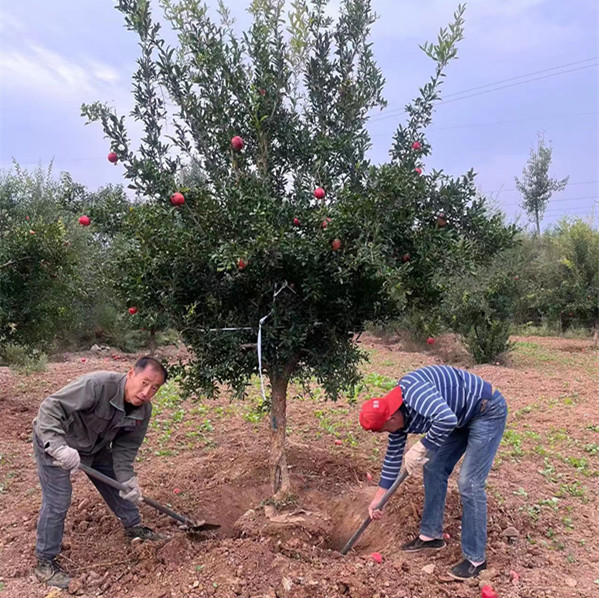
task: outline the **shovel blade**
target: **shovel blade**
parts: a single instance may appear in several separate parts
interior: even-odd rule
[[[197,525],[192,528],[191,527],[192,531],[206,531],[218,529],[221,527],[219,524],[207,523],[202,523],[204,524]]]
[[[184,530],[190,532],[195,532],[208,531],[217,529],[221,527],[219,524],[210,523],[203,520],[197,521],[193,521],[186,518],[186,522],[179,526]]]

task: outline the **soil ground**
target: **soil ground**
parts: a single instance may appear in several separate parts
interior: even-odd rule
[[[500,598],[586,598],[599,594],[599,411],[598,354],[590,341],[532,337],[514,337],[515,349],[505,364],[473,366],[452,336],[442,337],[431,347],[417,349],[395,340],[365,336],[360,343],[371,358],[364,368],[365,384],[355,401],[326,402],[318,388],[309,396],[294,388],[289,392],[287,453],[294,493],[284,504],[269,501],[268,418],[259,415],[259,383],[251,387],[247,401],[233,402],[224,394],[217,400],[200,399],[181,401],[173,382],[156,397],[152,425],[136,464],[144,494],[194,518],[222,524],[220,530],[193,537],[180,530],[176,523],[147,506],[142,506],[144,523],[169,536],[158,543],[128,543],[119,524],[83,473],[74,476],[73,502],[67,517],[61,562],[74,578],[68,591],[59,592],[40,585],[32,575],[36,524],[41,498],[31,443],[31,423],[43,398],[85,372],[103,369],[127,371],[137,356],[120,354],[118,360],[85,353],[65,355],[63,361],[51,363],[46,372],[24,375],[0,367],[0,598],[31,598],[67,595],[154,598],[217,596],[227,598],[337,597],[372,598],[478,597],[481,585],[492,585]],[[510,408],[508,426],[488,483],[489,512],[488,569],[482,580],[460,583],[446,577],[447,569],[460,560],[460,504],[455,471],[449,483],[445,525],[449,546],[431,555],[400,553],[399,546],[417,533],[423,498],[421,481],[409,479],[387,505],[383,521],[373,523],[347,557],[338,552],[367,514],[366,508],[375,490],[387,438],[362,431],[356,422],[360,400],[385,393],[404,372],[435,362],[467,367],[491,382],[505,394]],[[369,556],[376,551],[383,555],[380,565]],[[164,354],[175,357],[171,347]]]

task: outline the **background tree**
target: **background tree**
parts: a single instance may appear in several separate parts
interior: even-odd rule
[[[551,163],[552,149],[550,145],[545,142],[544,136],[541,132],[538,136],[537,148],[530,151],[530,156],[522,173],[522,180],[515,177],[516,187],[523,197],[522,206],[530,218],[535,223],[537,235],[540,235],[540,223],[549,200],[554,192],[564,190],[570,177],[559,180],[549,177],[549,168]]]
[[[112,243],[131,204],[121,187],[108,187],[92,192],[73,181],[68,173],[62,173],[58,181],[53,175],[52,168],[28,171],[15,164],[12,170],[0,173],[0,354],[5,353],[6,346],[21,346],[27,351],[49,351],[60,348],[86,347],[95,342],[110,342],[118,346],[125,340],[132,322],[125,305],[120,302],[114,291],[116,276],[111,277],[109,268]],[[77,220],[85,214],[91,219],[91,227],[82,227]]]
[[[506,260],[511,271],[517,273],[518,295],[515,302],[515,324],[545,325],[559,332],[563,332],[573,327],[594,330],[596,338],[599,327],[599,232],[581,219],[565,220],[535,239],[524,236],[521,245],[511,259]]]
[[[197,0],[161,1],[165,15],[177,34],[179,44],[173,48],[164,40],[145,0],[120,0],[117,4],[128,27],[139,35],[141,54],[133,81],[134,117],[144,130],[138,150],[132,149],[125,119],[100,102],[81,107],[89,121],[100,121],[131,185],[144,200],[128,213],[120,249],[123,290],[142,313],[163,311],[177,325],[194,358],[181,370],[185,387],[213,393],[225,382],[240,396],[253,375],[267,373],[270,385],[272,483],[274,493],[290,489],[284,448],[287,390],[290,380],[319,383],[333,400],[359,380],[358,367],[364,356],[355,341],[368,321],[384,321],[399,314],[410,303],[435,301],[442,292],[441,275],[470,268],[511,243],[514,232],[476,196],[473,172],[453,178],[438,170],[423,175],[424,159],[432,150],[425,137],[447,64],[456,56],[456,43],[462,38],[463,8],[459,8],[452,23],[424,51],[435,62],[435,73],[407,108],[408,122],[397,129],[388,162],[374,167],[366,157],[371,144],[366,125],[370,111],[383,106],[383,78],[374,60],[369,36],[374,17],[369,0],[343,0],[336,23],[326,15],[326,0],[295,0],[286,19],[283,0],[254,0],[249,7],[254,23],[239,37],[224,5],[219,3],[220,23],[210,19],[207,6]]]
[[[478,364],[492,362],[512,348],[509,339],[513,321],[513,316],[518,295],[519,277],[506,266],[506,252],[502,252],[489,264],[479,266],[475,271],[455,278],[450,284],[443,303],[443,312],[447,314],[446,322],[449,328],[459,334],[463,343]]]

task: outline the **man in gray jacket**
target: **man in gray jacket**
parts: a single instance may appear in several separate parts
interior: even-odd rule
[[[161,385],[166,382],[167,372],[160,362],[150,357],[143,357],[125,374],[101,371],[85,375],[43,400],[33,424],[34,428],[33,444],[42,492],[42,503],[37,529],[36,555],[38,559],[35,574],[39,580],[53,586],[64,588],[68,586],[70,578],[55,561],[61,547],[65,519],[71,500],[72,488],[70,476],[82,462],[128,486],[127,492],[117,490],[95,479],[90,478],[109,507],[121,521],[129,538],[158,539],[158,535],[149,528],[142,526],[138,505],[142,499],[142,494],[133,466],[139,448],[145,436],[152,411],[151,400]]]

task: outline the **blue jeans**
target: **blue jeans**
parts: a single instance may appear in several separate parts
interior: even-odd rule
[[[491,398],[482,400],[479,411],[464,428],[455,429],[427,464],[424,469],[424,480],[425,498],[420,533],[429,537],[438,538],[442,536],[444,512],[448,479],[459,459],[465,454],[458,481],[462,505],[462,528],[461,541],[463,557],[470,561],[477,562],[484,561],[487,536],[487,501],[485,489],[487,478],[504,431],[507,417],[507,406],[504,397],[496,389]]]
[[[69,472],[53,464],[53,458],[44,451],[40,440],[34,435],[33,445],[42,492],[42,503],[37,528],[36,554],[40,558],[48,560],[52,559],[60,553],[64,529],[64,522],[71,502],[72,486]],[[90,478],[109,507],[121,521],[125,528],[141,524],[139,509],[132,502],[125,500],[119,496],[119,491],[91,477]],[[112,462],[112,456],[109,450],[105,449],[89,458],[81,460],[108,476],[115,478]]]

